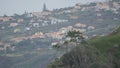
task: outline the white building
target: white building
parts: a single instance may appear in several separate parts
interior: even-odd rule
[[[39,24],[40,23],[33,23],[33,27],[40,27]]]

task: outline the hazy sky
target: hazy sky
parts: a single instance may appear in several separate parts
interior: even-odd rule
[[[87,3],[93,1],[106,1],[104,0],[0,0],[0,15],[5,15],[3,14],[11,15],[15,13],[20,14],[21,14],[25,12],[25,10],[29,12],[37,11],[41,11],[44,3],[46,3],[47,8],[51,10],[54,9],[58,8],[62,8],[72,6],[79,2],[82,3]]]

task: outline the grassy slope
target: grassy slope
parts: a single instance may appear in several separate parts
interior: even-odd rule
[[[95,62],[96,64],[93,65],[93,67],[88,66],[90,68],[119,68],[120,66],[120,28],[119,28],[116,30],[112,33],[107,36],[101,37],[97,37],[90,40],[89,40],[87,45],[90,45],[86,47],[85,45],[81,45],[77,47],[76,47],[71,51],[68,53],[64,55],[59,59],[55,60],[54,62],[50,64],[49,68],[79,68],[77,67],[82,68],[86,68],[88,67],[84,67],[87,65],[83,65],[85,64],[82,60],[86,59],[83,57],[88,56],[89,61],[88,59],[87,62],[91,61],[90,60],[90,59],[94,62],[90,62],[93,63]],[[97,59],[96,60],[92,59],[92,57]],[[97,55],[95,54],[98,53]],[[112,60],[111,58],[112,56]],[[97,63],[98,62],[98,65]],[[89,63],[88,64],[89,66]]]
[[[89,43],[93,45],[98,48],[101,52],[106,52],[108,49],[118,47],[120,46],[120,28],[119,28],[112,33],[107,36],[103,37],[94,38],[94,39],[89,41]]]

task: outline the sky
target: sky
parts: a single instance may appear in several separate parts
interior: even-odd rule
[[[0,0],[0,16],[5,14],[8,15],[13,15],[15,13],[19,14],[23,14],[25,11],[30,12],[37,12],[42,11],[43,6],[44,2],[49,10],[55,9],[59,8],[57,9],[61,8],[73,6],[77,3],[86,3],[98,1],[106,1],[104,0]]]

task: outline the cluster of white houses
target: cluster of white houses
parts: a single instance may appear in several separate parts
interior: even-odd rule
[[[47,37],[55,39],[59,39],[59,40],[64,38],[67,32],[73,30],[78,31],[82,33],[86,32],[88,30],[93,30],[96,28],[93,26],[88,26],[84,24],[78,23],[73,26],[69,26],[60,28],[57,32],[49,32],[45,33],[41,32],[37,32],[29,36],[23,37],[16,37],[10,40],[15,41],[22,41],[24,39],[29,39],[42,38],[49,38]],[[27,30],[28,28],[28,30],[31,28],[26,27]],[[16,31],[18,31],[17,29]]]

